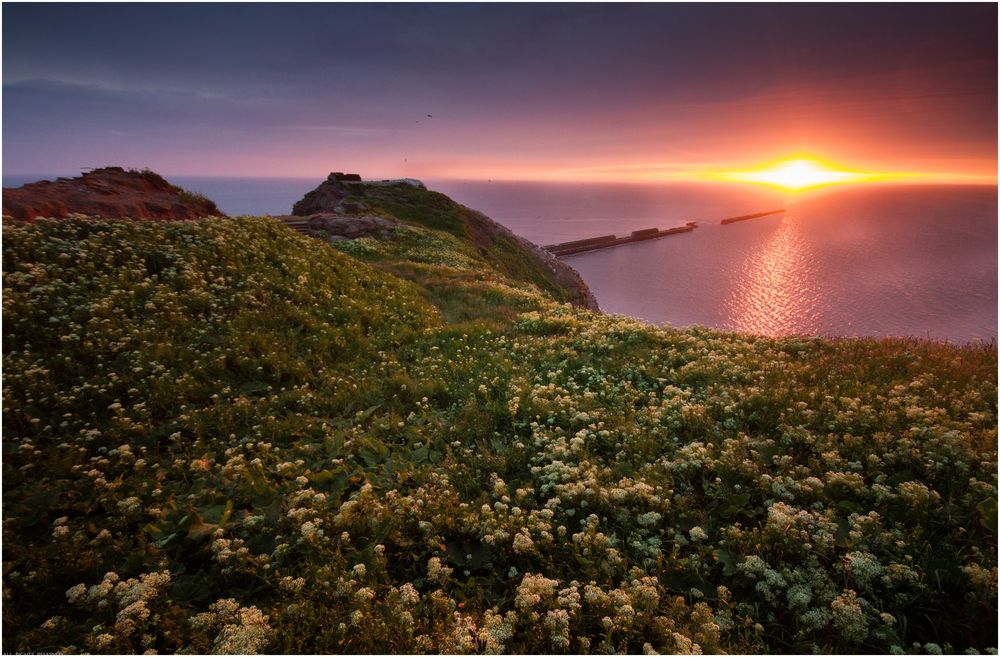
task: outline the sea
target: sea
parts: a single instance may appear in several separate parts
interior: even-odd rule
[[[793,335],[911,337],[965,344],[997,341],[997,186],[873,185],[837,186],[790,194],[761,186],[712,183],[626,184],[424,180],[428,187],[482,212],[526,238],[541,245],[650,228],[670,228],[697,221],[694,231],[572,256],[563,259],[580,273],[604,310],[676,327],[697,325],[771,336]],[[210,197],[229,215],[288,214],[293,203],[323,180],[318,178],[222,178],[167,176],[171,182]],[[722,218],[782,208],[784,213],[723,225]],[[56,176],[3,176],[4,187]]]

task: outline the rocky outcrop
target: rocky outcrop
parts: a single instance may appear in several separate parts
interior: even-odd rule
[[[54,181],[41,181],[14,188],[3,188],[3,213],[14,218],[30,222],[39,217],[64,218],[71,214],[82,214],[107,218],[128,218],[144,220],[162,221],[195,219],[210,216],[225,216],[211,200],[171,184],[159,175],[151,171],[126,170],[120,167],[105,167],[88,172],[77,178],[60,178]]]
[[[395,187],[402,185],[423,190],[427,189],[421,181],[409,178],[391,180],[363,181],[359,174],[347,174],[339,172],[331,172],[325,181],[293,205],[292,214],[298,216],[310,216],[324,213],[357,214],[370,205],[365,201],[369,191]]]
[[[380,216],[363,216],[341,215],[330,213],[319,213],[305,217],[301,217],[293,215],[282,215],[275,218],[309,236],[324,238],[333,241],[349,240],[364,237],[369,237],[381,240],[393,239],[393,229],[398,226],[398,222]]]
[[[311,231],[327,235],[331,239],[356,239],[362,237],[371,237],[376,239],[385,240],[393,238],[392,229],[400,224],[396,222],[379,216],[346,216],[327,214],[319,214],[309,217],[309,226]]]
[[[343,201],[352,195],[352,190],[347,186],[351,183],[360,183],[361,179],[359,174],[346,174],[339,172],[334,172],[329,174],[328,178],[315,189],[307,193],[302,199],[295,203],[292,209],[292,214],[298,216],[309,216],[323,213],[344,212]],[[357,211],[357,203],[352,203],[350,210]]]

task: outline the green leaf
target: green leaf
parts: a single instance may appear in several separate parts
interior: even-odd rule
[[[196,540],[201,540],[210,536],[219,526],[218,524],[199,521],[194,523],[188,528],[187,537]]]
[[[239,388],[240,392],[245,395],[251,395],[266,391],[269,387],[268,384],[260,381],[249,381],[240,385]]]
[[[201,510],[200,515],[202,520],[207,523],[222,525],[228,520],[233,508],[233,501],[230,499],[223,504],[217,504]]]
[[[257,498],[266,497],[270,497],[274,492],[274,490],[265,476],[255,476],[251,479],[250,486],[252,491]]]
[[[614,472],[615,476],[622,477],[627,477],[632,475],[634,471],[633,465],[630,462],[624,461],[619,463],[615,468]]]
[[[369,447],[366,446],[359,449],[359,455],[368,467],[372,467],[381,461],[379,454]]]
[[[736,574],[737,570],[736,568],[739,557],[734,553],[728,550],[720,549],[715,552],[716,559],[723,567],[723,575],[728,577]]]
[[[997,498],[989,498],[979,503],[976,508],[979,514],[981,524],[991,533],[996,537],[998,533],[998,503]]]
[[[848,539],[850,531],[850,524],[845,518],[837,518],[837,529],[835,533],[835,544],[839,547],[847,547],[849,543],[847,539]]]
[[[356,417],[356,422],[360,423],[368,419],[376,410],[382,406],[382,404],[377,404],[370,407],[364,411]]]
[[[748,511],[748,506],[752,496],[747,492],[743,492],[728,499],[726,505],[721,511],[722,517],[731,518],[743,512]]]
[[[149,523],[143,527],[143,531],[151,538],[155,541],[158,541],[162,539],[166,536],[166,529],[157,523]]]
[[[181,534],[175,532],[168,535],[161,539],[157,540],[155,544],[159,548],[164,549],[168,549],[174,545],[181,538]]]
[[[324,470],[307,474],[306,476],[312,484],[323,484],[334,476],[335,471],[331,469]]]
[[[280,497],[278,497],[266,505],[262,505],[259,507],[263,514],[267,523],[273,526],[276,524],[281,513],[282,507],[282,501]]]
[[[848,500],[842,500],[837,502],[835,506],[842,511],[851,514],[863,514],[865,511],[861,505],[855,502]]]

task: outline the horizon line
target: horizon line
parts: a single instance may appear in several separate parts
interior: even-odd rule
[[[521,178],[487,177],[425,176],[361,176],[364,182],[375,182],[386,180],[412,179],[455,182],[577,184],[632,184],[647,185],[684,183],[739,185],[762,185],[757,182],[711,179],[696,176],[655,179],[649,178],[626,178],[596,179],[588,177],[574,178],[549,178],[529,177]],[[938,185],[993,186],[1000,184],[998,176],[946,174],[923,174],[918,177],[903,177],[891,179],[843,182],[834,186],[859,185]],[[291,180],[324,179],[331,173],[312,175],[276,175],[161,172],[153,170],[161,176],[210,179],[244,179]],[[80,178],[84,171],[73,174],[55,172],[39,173],[35,172],[19,173],[3,172],[2,177],[35,178],[37,182],[59,178]],[[133,167],[122,167],[127,170]]]

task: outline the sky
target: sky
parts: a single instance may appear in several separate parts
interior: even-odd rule
[[[655,181],[692,178],[707,170],[744,167],[804,154],[860,171],[925,173],[942,180],[995,183],[997,171],[997,4],[92,4],[4,3],[2,9],[2,146],[4,174],[78,173],[83,166],[148,167],[166,175],[317,176],[338,169],[366,176],[447,179]]]

